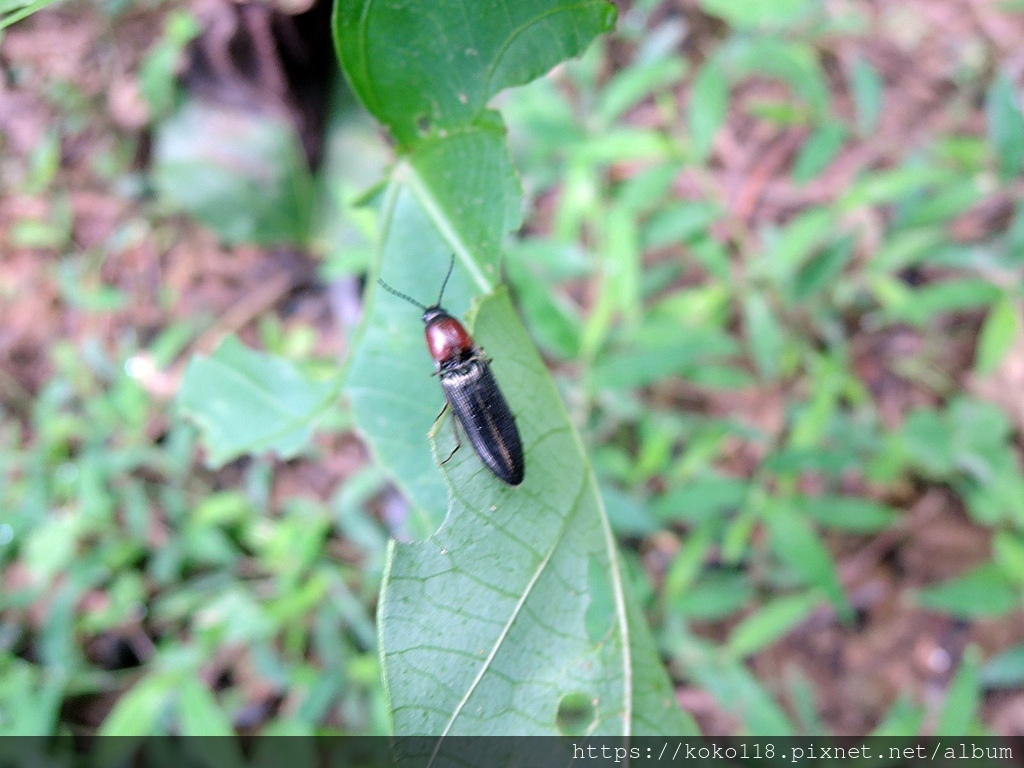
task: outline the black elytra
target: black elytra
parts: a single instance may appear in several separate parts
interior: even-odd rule
[[[440,306],[444,291],[454,266],[454,254],[436,303],[429,307],[394,289],[379,278],[378,283],[388,292],[422,309],[426,342],[448,404],[480,459],[495,476],[510,486],[518,486],[525,477],[525,462],[521,439],[515,419],[482,351],[477,347],[461,322]]]

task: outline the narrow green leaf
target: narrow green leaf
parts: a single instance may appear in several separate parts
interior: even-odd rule
[[[726,647],[729,653],[738,658],[743,658],[758,652],[786,634],[804,620],[815,607],[817,600],[811,593],[777,598],[761,607],[758,611],[742,620],[731,632]]]
[[[600,92],[600,100],[596,112],[596,116],[601,125],[611,125],[627,111],[653,92],[672,85],[681,79],[685,70],[683,59],[673,56],[652,61],[634,64],[619,71],[613,78]]]
[[[843,620],[850,620],[854,614],[847,600],[837,572],[834,560],[815,531],[781,499],[771,499],[762,517],[770,533],[772,548],[787,565],[800,576],[805,584],[821,589],[833,604]]]
[[[980,655],[979,649],[972,645],[967,648],[962,658],[960,666],[951,682],[934,731],[934,736],[960,736],[973,732],[981,700],[981,694],[979,677]]]
[[[847,128],[840,122],[825,122],[814,130],[802,147],[795,161],[793,171],[793,180],[799,183],[804,183],[818,176],[834,159],[842,148],[847,136]]]
[[[715,136],[725,120],[728,108],[730,88],[725,71],[716,59],[709,59],[701,68],[692,84],[688,114],[688,121],[691,140],[697,160],[703,160],[710,154]]]
[[[720,17],[730,25],[739,29],[749,29],[764,26],[782,26],[808,13],[814,5],[810,0],[758,0],[754,2],[736,2],[732,0],[701,0],[701,6],[705,12]]]
[[[991,84],[986,99],[986,111],[989,139],[996,153],[997,166],[1001,177],[1007,180],[1019,174],[1024,166],[1024,122],[1016,89],[1006,72],[1000,71]]]
[[[178,711],[181,736],[210,736],[229,737],[234,736],[234,730],[228,717],[211,692],[203,682],[195,677],[188,677],[178,689]],[[229,744],[227,740],[221,740],[219,744]],[[236,760],[241,756],[239,752],[234,756]],[[241,765],[240,761],[234,765]]]
[[[1007,296],[995,304],[989,312],[983,325],[978,341],[975,360],[975,371],[982,376],[989,375],[997,369],[1011,346],[1022,330],[1019,303]]]
[[[857,130],[863,136],[870,136],[877,128],[883,105],[884,85],[879,74],[870,63],[858,56],[854,61],[851,76],[852,92],[856,108],[857,120]]]
[[[1018,590],[1014,589],[998,566],[993,563],[986,563],[958,577],[919,591],[916,601],[925,608],[965,618],[1000,616],[1020,607],[1022,597]]]
[[[315,425],[315,418],[323,412],[338,394],[337,381],[317,381],[304,374],[289,361],[249,350],[233,337],[228,337],[210,357],[199,355],[194,357],[186,370],[178,396],[178,404],[184,416],[196,422],[203,433],[212,466],[218,466],[245,453],[272,451],[284,457],[293,456],[304,447]]]
[[[785,345],[785,335],[764,295],[760,293],[749,293],[743,301],[744,320],[748,351],[753,358],[762,377],[767,380],[775,379],[779,375],[781,368],[781,358]]]
[[[739,720],[746,735],[783,737],[793,735],[794,729],[784,711],[742,662],[726,657],[720,650],[687,635],[682,629],[673,628],[671,636],[674,644],[673,652],[679,664],[701,689],[708,691],[715,699],[721,709],[730,713]]]
[[[159,720],[169,707],[178,682],[175,678],[166,674],[155,674],[146,677],[138,682],[126,693],[120,697],[99,728],[98,736],[150,736],[163,732]]]
[[[1012,646],[988,660],[981,669],[979,676],[980,683],[986,688],[1003,689],[1009,689],[1018,688],[1024,684],[1024,643]]]
[[[887,506],[863,498],[825,495],[820,497],[804,497],[794,498],[789,501],[802,513],[807,515],[822,525],[840,530],[853,531],[867,534],[880,531],[893,525],[898,518],[896,511]]]

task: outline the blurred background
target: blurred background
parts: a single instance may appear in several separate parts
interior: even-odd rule
[[[549,363],[596,468],[610,517],[682,705],[708,734],[1024,733],[1024,202],[1024,4],[1016,0],[748,0],[620,1],[618,30],[545,78],[498,97],[525,194],[526,225],[506,245],[506,274],[527,326]],[[250,456],[213,470],[195,429],[174,405],[185,364],[232,333],[314,375],[335,372],[346,358],[375,241],[375,212],[359,200],[387,172],[389,141],[347,93],[331,47],[329,3],[126,0],[25,5],[18,0],[0,5],[0,228],[0,733],[387,733],[373,618],[387,538],[406,531],[405,504],[354,434],[344,399],[332,406],[297,457]]]

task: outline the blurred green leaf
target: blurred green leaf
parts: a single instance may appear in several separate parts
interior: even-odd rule
[[[799,183],[804,183],[818,176],[835,158],[842,148],[847,137],[846,127],[841,122],[825,122],[814,130],[803,145],[795,161],[793,171],[793,180]]]
[[[777,378],[781,370],[781,360],[786,344],[785,334],[765,296],[760,293],[750,293],[745,298],[743,304],[743,313],[748,352],[754,360],[762,378],[768,380]]]
[[[854,61],[851,74],[851,88],[856,108],[857,120],[857,131],[864,136],[870,136],[876,129],[882,112],[884,93],[884,85],[880,76],[873,66],[864,59],[858,56]]]
[[[185,373],[178,396],[178,404],[183,414],[198,424],[204,435],[211,465],[218,466],[245,453],[255,453],[270,450],[284,457],[292,457],[307,444],[317,418],[337,396],[338,382],[332,380],[318,381],[305,374],[288,361],[249,350],[233,337],[228,337],[210,357],[198,355],[192,359]]]
[[[1017,337],[1022,331],[1019,303],[1009,297],[1005,297],[993,305],[986,318],[979,336],[975,359],[975,370],[978,375],[984,376],[989,375],[997,369]]]
[[[785,500],[773,499],[767,504],[762,518],[770,534],[772,548],[781,560],[797,573],[805,584],[819,588],[829,598],[843,621],[849,621],[854,614],[846,597],[833,559],[821,539],[799,514],[792,510]]]
[[[665,594],[670,600],[669,609],[694,621],[720,621],[738,611],[756,596],[748,578],[744,574],[726,572],[720,573],[712,572],[703,576],[688,588],[675,596]]]
[[[234,736],[234,730],[229,719],[211,692],[201,680],[191,677],[182,682],[178,690],[178,712],[180,724],[180,732],[182,736],[229,737]],[[241,753],[233,755],[236,767],[242,764],[240,760]],[[217,747],[222,747],[232,742],[225,740],[220,740]]]
[[[673,626],[669,635],[672,639],[672,652],[676,661],[698,686],[712,695],[720,708],[739,720],[745,734],[752,736],[793,736],[794,729],[783,709],[779,706],[743,663],[730,658],[708,644],[689,635],[683,629]]]
[[[743,504],[749,489],[749,481],[745,479],[737,479],[721,477],[709,477],[689,480],[661,496],[655,503],[655,510],[659,518],[665,521],[682,521],[697,522],[718,516],[736,509]]]
[[[688,113],[690,137],[696,159],[703,160],[710,154],[716,134],[724,122],[727,115],[730,87],[725,70],[716,59],[710,59],[701,67],[692,84]]]
[[[835,529],[869,534],[883,530],[894,524],[898,519],[896,511],[886,506],[867,499],[849,496],[827,496],[816,496],[789,497],[786,502],[820,524]]]
[[[1019,174],[1024,167],[1024,121],[1016,88],[1008,75],[1001,70],[996,75],[988,91],[985,104],[988,127],[988,136],[996,155],[997,166],[1001,177],[1007,180]]]
[[[674,56],[657,60],[633,64],[622,69],[615,76],[602,90],[595,116],[601,125],[611,125],[621,118],[623,114],[653,92],[673,85],[681,79],[685,71],[684,61]]]
[[[985,563],[960,576],[942,583],[920,590],[916,601],[923,607],[955,616],[967,618],[1000,616],[1020,607],[1022,597],[1019,590],[1015,590],[999,567],[992,563]]]
[[[153,177],[158,193],[208,226],[227,242],[236,243],[304,245],[307,241],[312,216],[314,186],[300,146],[292,127],[282,118],[213,104],[193,97],[158,126],[154,138]]]
[[[811,0],[757,0],[753,2],[735,2],[731,0],[701,0],[701,6],[705,12],[720,17],[730,25],[739,29],[748,29],[766,26],[782,26],[807,14],[815,6]]]
[[[756,612],[744,618],[731,632],[726,647],[735,658],[742,658],[751,655],[766,647],[789,632],[806,618],[815,607],[817,600],[811,593],[777,598],[765,604]]]
[[[1018,644],[1006,649],[988,660],[982,667],[979,674],[979,683],[986,688],[1001,689],[1014,689],[1024,685],[1024,644]]]
[[[979,676],[980,652],[978,648],[972,645],[967,648],[961,660],[960,666],[952,680],[946,693],[946,698],[935,727],[934,736],[956,736],[975,732],[974,728],[981,700],[981,694]]]

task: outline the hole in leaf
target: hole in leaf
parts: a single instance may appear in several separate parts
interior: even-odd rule
[[[560,732],[567,736],[578,736],[587,734],[591,728],[597,716],[596,708],[592,698],[581,692],[573,692],[564,695],[560,700],[556,720],[556,724]]]
[[[431,131],[431,121],[429,116],[425,115],[420,115],[416,117],[416,123],[417,129],[422,136],[428,136]]]

